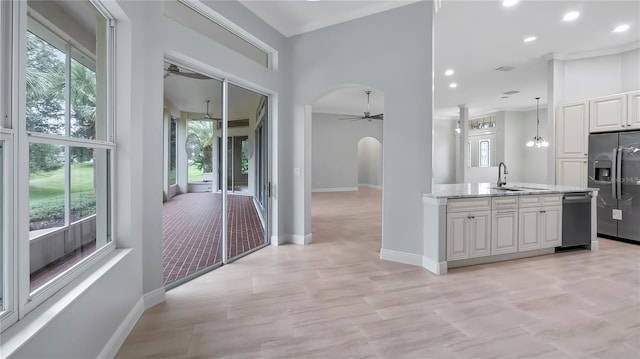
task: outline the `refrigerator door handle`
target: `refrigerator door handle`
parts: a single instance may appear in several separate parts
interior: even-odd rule
[[[617,199],[620,200],[622,199],[621,187],[622,183],[623,180],[621,171],[622,165],[622,157],[623,153],[622,148],[618,148],[617,151],[618,156],[616,162],[617,167],[616,168],[616,175],[617,179],[616,184],[617,190],[616,190],[618,197]]]
[[[612,160],[611,179],[611,183],[612,197],[614,200],[617,199],[616,189],[617,177],[617,158],[618,148],[614,148],[612,154]]]

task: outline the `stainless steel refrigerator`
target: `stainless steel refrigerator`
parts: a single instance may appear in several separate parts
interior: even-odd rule
[[[597,230],[598,234],[640,242],[640,131],[593,134],[589,136],[589,164],[588,173],[589,187],[599,188],[597,215]]]

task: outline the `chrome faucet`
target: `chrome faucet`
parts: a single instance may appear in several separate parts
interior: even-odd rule
[[[504,162],[500,162],[499,166],[498,167],[498,176],[497,187],[501,187],[505,185],[506,185],[506,175],[508,174],[508,170],[506,165]],[[504,167],[504,179],[503,181],[501,170],[502,167]]]

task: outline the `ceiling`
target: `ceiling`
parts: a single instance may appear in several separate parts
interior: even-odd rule
[[[523,0],[512,7],[503,7],[500,1],[465,1],[445,0],[435,17],[434,72],[434,118],[457,118],[459,104],[466,104],[472,116],[505,109],[518,110],[535,108],[535,97],[541,96],[541,105],[546,105],[546,55],[551,54],[575,58],[584,57],[585,52],[608,50],[615,52],[637,48],[640,43],[640,1],[543,1]],[[285,36],[290,36],[408,4],[414,1],[255,1],[239,0],[242,4]],[[314,105],[314,111],[334,113],[358,114],[364,111],[366,103],[363,89],[344,89],[337,94],[325,96]],[[564,14],[571,10],[580,11],[579,18],[571,22],[561,21]],[[612,33],[613,27],[626,22],[632,27],[624,33]],[[516,67],[511,72],[499,72],[494,69],[504,65]],[[537,41],[523,43],[524,36],[537,36]],[[449,68],[454,69],[455,75],[446,78],[444,71]],[[513,90],[520,93],[503,98],[505,92]],[[381,110],[383,105],[375,102],[372,94],[372,106]],[[449,88],[450,82],[456,82],[457,88]],[[381,94],[375,94],[378,102],[382,99]]]
[[[164,79],[164,96],[174,105],[182,111],[191,113],[193,118],[203,118],[206,111],[206,100],[210,100],[209,107],[209,113],[212,118],[221,118],[222,92],[222,81],[215,79],[193,79],[188,77],[171,74]],[[231,83],[229,83],[229,120],[252,118],[255,117],[257,109],[260,99],[263,95]],[[190,71],[180,67],[180,73],[189,73]],[[165,70],[169,64],[165,62],[164,66]]]

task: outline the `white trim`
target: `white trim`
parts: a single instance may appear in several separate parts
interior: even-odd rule
[[[597,57],[619,54],[640,48],[640,41],[635,41],[621,46],[603,49],[570,53],[569,54],[560,52],[552,53],[547,54],[544,58],[546,60],[552,60],[550,59],[567,61],[574,60]]]
[[[146,301],[144,297],[141,297],[120,325],[105,345],[96,358],[102,359],[103,358],[114,358],[117,353],[141,316],[144,312],[145,308],[144,304]]]
[[[276,246],[282,245],[285,244],[284,237],[284,235],[279,236],[275,235],[272,235],[271,238],[271,242],[270,240],[271,245]]]
[[[165,289],[166,288],[162,287],[157,289],[143,295],[144,305],[144,310],[148,309],[152,307],[165,301]]]
[[[310,233],[303,236],[304,235],[298,235],[294,234],[290,235],[290,243],[301,245],[306,245],[311,243],[312,241],[312,233]]]
[[[178,1],[229,31],[267,54],[268,63],[267,68],[277,71],[278,69],[278,51],[244,29],[220,14],[202,2],[197,0],[178,0]]]
[[[597,240],[593,240],[591,241],[590,250],[593,251],[598,251],[599,249],[599,241]]]
[[[94,271],[84,271],[81,279],[75,281],[48,298],[47,301],[36,307],[30,312],[28,316],[24,316],[18,321],[2,332],[2,342],[0,342],[0,351],[4,357],[9,357],[24,345],[43,328],[49,323],[57,318],[59,314],[72,305],[75,300],[79,297],[95,283],[116,266],[128,255],[131,255],[132,249],[117,249],[109,253],[109,257],[96,266]]]
[[[354,191],[358,191],[358,187],[339,187],[335,188],[316,188],[312,189],[312,192],[341,192]]]
[[[442,275],[447,274],[448,266],[447,267],[447,262],[439,262],[435,261],[430,258],[423,256],[422,259],[422,267],[437,275]]]
[[[360,183],[359,182],[358,187],[364,187],[376,189],[381,190],[383,189],[383,186],[379,185],[370,184],[364,183]]]
[[[384,260],[406,264],[417,266],[423,266],[423,256],[416,254],[397,251],[386,249],[380,249],[380,258]]]

